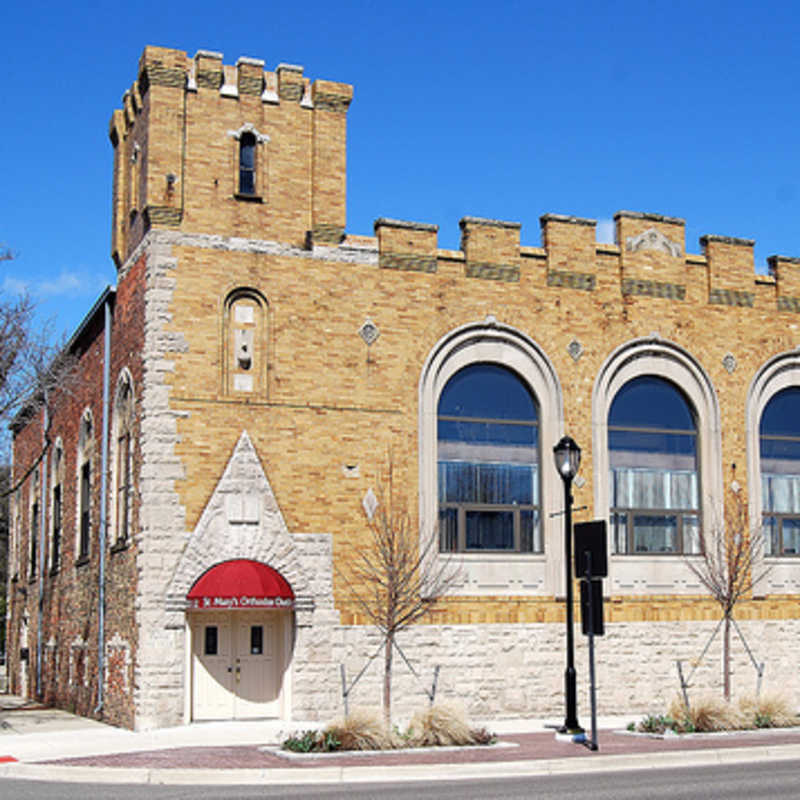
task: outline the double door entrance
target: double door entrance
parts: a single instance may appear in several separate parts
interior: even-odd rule
[[[286,638],[290,625],[290,615],[284,611],[246,611],[198,612],[191,618],[192,656],[192,718],[196,720],[281,717],[283,683],[288,649]]]

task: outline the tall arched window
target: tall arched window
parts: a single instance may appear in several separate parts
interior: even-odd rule
[[[439,542],[441,551],[487,551],[542,552],[542,540],[539,523],[538,424],[537,404],[529,389],[516,373],[498,364],[478,363],[463,368],[450,378],[439,396],[437,420],[439,520]]]
[[[39,551],[38,546],[41,508],[39,467],[33,473],[31,484],[30,510],[29,519],[30,523],[29,544],[29,579],[32,580],[37,577]]]
[[[64,460],[63,447],[60,437],[56,443],[53,454],[52,465],[52,481],[51,533],[50,566],[52,572],[59,570],[61,557],[63,484],[64,480]]]
[[[113,412],[112,465],[112,488],[115,512],[112,518],[113,532],[110,540],[117,546],[124,545],[128,540],[130,533],[131,505],[133,485],[133,440],[132,436],[134,415],[134,400],[132,380],[128,371],[124,369],[117,383]]]
[[[243,195],[256,195],[256,136],[251,131],[242,132],[239,142],[239,193]]]
[[[700,511],[697,427],[694,411],[681,391],[670,381],[650,374],[629,380],[616,394],[610,408],[608,422],[610,512],[616,553],[695,553],[699,551]]]
[[[267,299],[255,288],[241,287],[229,293],[224,302],[223,315],[223,377],[223,390],[229,394],[244,394],[264,397],[267,392]]]
[[[759,433],[761,468],[762,506],[766,551],[770,555],[800,555],[800,387],[793,386],[782,390],[772,396],[765,408],[760,421]]]
[[[77,523],[76,561],[81,562],[88,560],[90,551],[91,529],[92,467],[94,444],[94,429],[91,411],[87,407],[81,418],[78,444],[77,507],[78,516]]]

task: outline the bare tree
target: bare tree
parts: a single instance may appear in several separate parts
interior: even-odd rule
[[[35,320],[35,304],[25,293],[15,298],[0,294],[0,443],[4,439],[7,428],[13,422],[23,422],[32,416],[57,395],[70,392],[75,379],[76,356],[67,349],[64,342],[54,342],[51,325]],[[4,246],[0,246],[0,262],[13,259],[14,255]],[[45,431],[45,451],[48,443],[47,431]],[[9,486],[7,491],[13,491],[17,486]]]
[[[712,530],[709,535],[700,537],[700,559],[686,559],[690,569],[719,605],[723,615],[723,692],[726,700],[730,700],[731,688],[731,662],[730,649],[731,627],[734,622],[734,609],[738,602],[751,593],[756,585],[765,578],[769,570],[760,560],[763,553],[764,538],[760,527],[751,527],[747,502],[743,499],[741,489],[734,477],[725,507],[723,524]]]
[[[379,480],[375,495],[375,505],[371,512],[365,508],[369,537],[365,546],[360,548],[350,563],[337,571],[349,588],[353,599],[384,638],[383,712],[387,727],[391,721],[391,693],[393,654],[398,633],[431,614],[443,596],[447,594],[459,579],[459,571],[448,561],[435,558],[437,539],[435,535],[421,542],[418,528],[411,523],[406,493],[396,486],[393,459],[389,456],[385,481]]]

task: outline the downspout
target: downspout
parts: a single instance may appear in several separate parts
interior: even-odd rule
[[[45,392],[43,415],[42,446],[44,450],[40,467],[40,501],[41,509],[40,513],[38,591],[37,647],[36,676],[36,699],[42,699],[43,616],[44,594],[44,572],[46,568],[45,537],[45,522],[47,514],[47,435],[49,423],[47,391]]]
[[[105,621],[105,561],[107,530],[107,491],[109,436],[109,395],[111,323],[110,296],[107,295],[104,306],[104,350],[103,373],[102,430],[101,465],[101,481],[99,531],[98,624],[98,704],[94,711],[96,715],[104,708],[105,655],[104,651],[105,643],[104,629]]]

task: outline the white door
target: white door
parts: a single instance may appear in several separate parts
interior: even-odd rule
[[[219,615],[204,615],[192,626],[193,672],[193,719],[228,719],[233,717],[233,691],[234,677],[232,665],[231,632],[230,620],[226,620]]]
[[[275,618],[266,617],[252,618],[246,613],[241,616],[237,626],[237,649],[235,663],[235,718],[276,717],[280,715],[279,700],[280,691],[279,658],[279,648],[277,638],[278,625]]]
[[[279,717],[281,712],[281,693],[285,663],[282,642],[287,615],[281,612],[232,611],[226,612],[196,614],[192,624],[192,718],[196,720]]]

